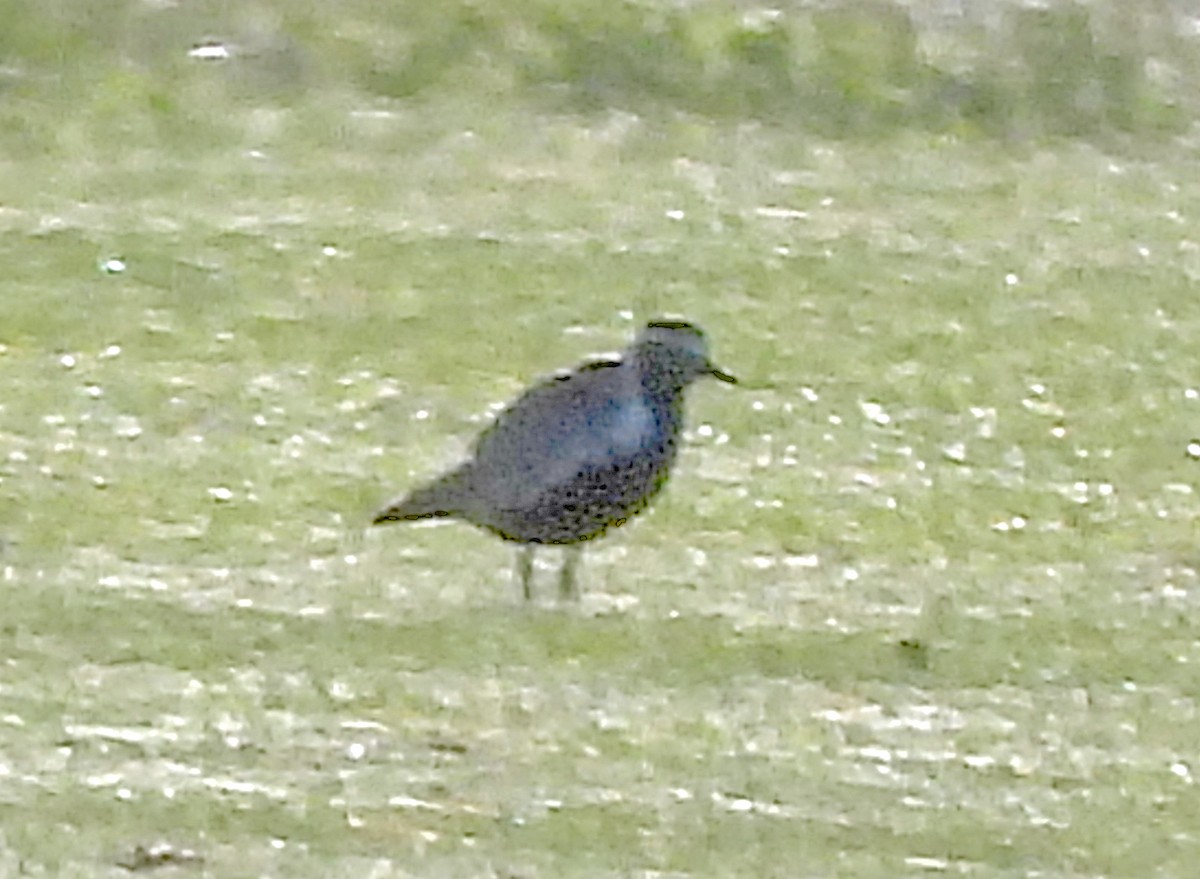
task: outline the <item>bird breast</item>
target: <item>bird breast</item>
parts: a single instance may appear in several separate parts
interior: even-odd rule
[[[622,455],[634,453],[646,447],[660,431],[653,410],[642,399],[632,403],[628,403],[613,407],[602,420],[607,423],[594,425],[594,437],[608,441],[610,452]]]

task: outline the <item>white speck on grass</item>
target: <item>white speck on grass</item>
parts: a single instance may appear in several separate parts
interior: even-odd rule
[[[143,429],[135,416],[127,415],[121,415],[116,418],[114,424],[114,434],[123,439],[134,440],[142,435]]]
[[[1007,520],[998,522],[992,525],[992,529],[998,532],[1013,532],[1022,530],[1027,526],[1027,521],[1023,516],[1017,515]]]
[[[755,209],[755,214],[760,217],[765,219],[788,220],[799,220],[808,218],[808,212],[803,210],[791,208],[772,206],[760,206]]]
[[[223,44],[207,44],[195,47],[188,51],[188,57],[196,60],[205,61],[222,61],[227,60],[231,57],[231,53],[228,47]]]
[[[966,456],[966,448],[964,443],[960,442],[956,442],[946,446],[942,449],[944,457],[953,462],[961,464],[965,462]]]
[[[404,795],[397,795],[388,799],[388,806],[395,808],[420,810],[437,812],[443,811],[443,807],[435,803]]]
[[[905,865],[926,870],[943,872],[947,870],[949,866],[948,860],[926,857],[914,857],[905,857]]]
[[[884,410],[882,404],[871,401],[860,401],[859,405],[863,414],[867,419],[880,426],[885,426],[891,423],[891,418]]]

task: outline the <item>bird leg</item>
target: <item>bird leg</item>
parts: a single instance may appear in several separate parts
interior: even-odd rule
[[[533,568],[534,544],[527,544],[519,548],[516,569],[516,577],[521,581],[525,602],[532,601],[531,583]]]
[[[560,573],[560,600],[578,601],[579,596],[575,575],[577,566],[582,550],[581,544],[569,544],[564,547],[562,567]]]

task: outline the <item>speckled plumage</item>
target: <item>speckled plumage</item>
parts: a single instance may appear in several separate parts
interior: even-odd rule
[[[577,549],[566,554],[560,588],[564,596],[575,596],[574,572],[579,542],[598,537],[644,509],[665,483],[674,460],[683,419],[683,392],[691,382],[708,374],[731,383],[735,379],[712,366],[702,332],[689,323],[660,321],[650,323],[618,361],[594,362],[537,383],[507,408],[479,437],[471,458],[454,470],[382,509],[374,518],[375,523],[453,516],[525,545],[517,566],[526,599],[531,596],[532,548],[539,544],[560,544]]]

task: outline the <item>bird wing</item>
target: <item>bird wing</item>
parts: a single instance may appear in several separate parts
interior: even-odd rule
[[[478,440],[473,465],[474,488],[502,506],[515,509],[525,507],[547,491],[574,480],[580,473],[621,466],[658,441],[661,429],[657,415],[632,371],[621,369],[618,363],[601,362],[588,365],[567,375],[553,377],[537,385],[511,405]]]

